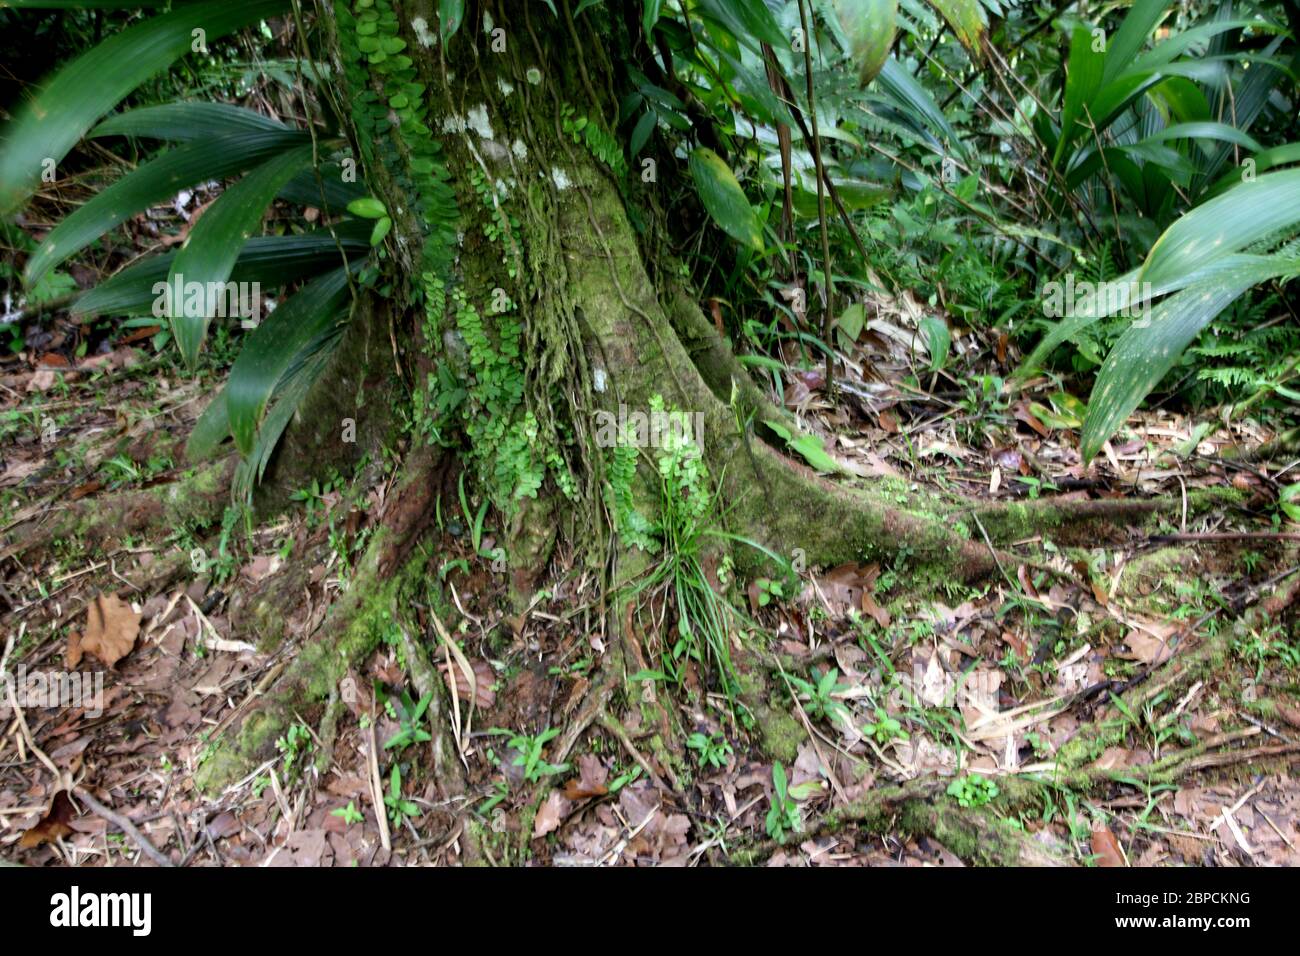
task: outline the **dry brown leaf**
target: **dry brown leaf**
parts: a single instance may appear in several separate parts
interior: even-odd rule
[[[78,816],[66,790],[60,790],[54,795],[50,809],[42,819],[33,827],[24,832],[19,842],[19,846],[24,849],[30,849],[71,834],[73,830],[69,824]]]
[[[491,688],[496,679],[495,673],[488,662],[480,660],[473,660],[470,665],[474,673],[475,683],[475,706],[482,709],[491,707],[495,701],[495,691]],[[452,667],[449,674],[446,662],[441,667],[450,689],[454,679],[455,690],[459,698],[466,701],[470,699],[470,685],[467,677],[460,667]]]
[[[68,666],[75,668],[79,664],[84,654],[92,654],[108,667],[113,667],[134,648],[138,634],[141,615],[132,609],[131,605],[112,594],[99,594],[88,608],[84,632],[70,634],[67,654]]]
[[[1136,630],[1132,630],[1124,640],[1130,650],[1130,657],[1146,664],[1153,664],[1162,663],[1171,656],[1172,650],[1167,641],[1144,634]]]
[[[542,837],[558,829],[563,820],[572,809],[572,804],[560,791],[552,791],[537,812],[534,823],[534,838]]]
[[[1091,837],[1092,852],[1098,857],[1097,862],[1098,867],[1124,867],[1126,863],[1117,840],[1113,833],[1106,827],[1092,830]]]
[[[845,611],[849,608],[866,610],[870,614],[867,604],[879,573],[879,566],[875,564],[861,565],[850,562],[831,569],[818,579],[818,584],[828,603],[838,610]]]
[[[563,790],[564,796],[571,801],[577,801],[607,794],[608,769],[595,754],[583,754],[578,759],[579,777],[567,781]]]

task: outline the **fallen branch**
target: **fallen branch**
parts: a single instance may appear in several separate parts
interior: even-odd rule
[[[73,791],[76,797],[86,804],[92,811],[116,827],[132,839],[142,853],[160,867],[175,867],[173,861],[159,851],[145,835],[126,817],[112,810],[99,802],[84,787],[76,787]]]

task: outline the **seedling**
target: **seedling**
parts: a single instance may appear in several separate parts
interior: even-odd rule
[[[968,775],[952,780],[947,789],[947,794],[957,800],[960,806],[970,808],[982,807],[998,796],[999,790],[995,782],[987,777],[976,775]]]
[[[342,818],[347,827],[364,821],[364,815],[356,809],[354,801],[350,801],[346,807],[338,808],[332,811],[330,815]]]
[[[787,834],[799,830],[802,825],[799,807],[789,794],[787,778],[782,764],[778,761],[774,764],[773,771],[774,792],[766,819],[766,833],[784,845]]]
[[[401,791],[401,777],[399,768],[395,765],[391,770],[389,792],[384,798],[384,802],[388,810],[389,819],[396,825],[400,825],[405,818],[416,818],[420,816],[419,807],[413,802],[402,798]]]
[[[874,737],[877,742],[883,744],[893,739],[908,740],[909,736],[907,732],[903,731],[901,723],[890,715],[883,707],[877,706],[874,709],[876,721],[863,727],[862,731],[864,735]]]
[[[788,678],[803,700],[806,711],[811,718],[823,718],[832,723],[836,719],[847,719],[847,712],[842,704],[833,695],[850,689],[848,685],[837,683],[838,671],[834,667],[822,675],[815,667],[812,672],[815,684],[796,677]]]
[[[427,695],[416,704],[404,690],[401,696],[401,701],[398,710],[401,729],[384,744],[384,749],[396,748],[401,749],[411,744],[426,742],[432,739],[430,734],[421,727],[421,721],[432,699],[432,694]]]
[[[561,773],[569,769],[569,764],[550,764],[543,759],[543,749],[548,742],[559,734],[559,728],[550,728],[535,736],[514,733],[497,727],[491,733],[510,736],[507,746],[519,752],[512,762],[512,766],[523,767],[525,780],[529,782],[535,782],[546,776]]]
[[[686,742],[688,748],[697,751],[697,760],[700,767],[711,766],[717,768],[724,768],[728,758],[733,752],[732,746],[719,734],[707,735],[697,732],[690,735]]]

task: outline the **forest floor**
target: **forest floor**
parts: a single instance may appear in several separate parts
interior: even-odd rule
[[[939,800],[979,803],[1017,779],[1038,795],[997,819],[1079,864],[1297,865],[1300,861],[1300,648],[1290,596],[1274,599],[1300,552],[1274,507],[1280,479],[1291,463],[1251,457],[1273,435],[1250,419],[1197,430],[1216,418],[1160,409],[1140,413],[1089,467],[1078,456],[1079,405],[1044,376],[1014,396],[963,384],[1010,373],[1017,358],[995,333],[959,333],[946,371],[919,373],[923,393],[899,384],[925,357],[913,351],[919,310],[905,297],[875,307],[831,403],[818,371],[795,374],[785,402],[854,481],[959,493],[976,500],[1133,499],[1232,486],[1242,502],[1069,545],[1036,533],[1006,549],[1025,560],[975,588],[951,583],[930,594],[908,587],[906,553],[894,564],[804,569],[798,590],[755,583],[729,596],[750,620],[733,638],[774,651],[776,695],[796,731],[785,770],[799,825],[780,842],[769,838],[774,762],[689,661],[680,688],[629,682],[627,699],[652,694],[671,715],[680,760],[665,766],[660,726],[629,705],[618,722],[592,725],[561,769],[546,764],[548,729],[561,728],[583,702],[606,648],[596,579],[562,550],[526,611],[511,610],[506,579],[483,557],[455,495],[442,501],[437,563],[458,619],[447,622],[477,679],[475,696],[430,627],[424,637],[460,702],[450,717],[470,788],[457,807],[437,807],[428,744],[383,746],[403,734],[401,693],[413,695],[398,640],[386,641],[346,680],[335,722],[308,713],[279,741],[277,755],[220,794],[202,793],[193,782],[213,740],[318,629],[347,587],[358,548],[384,514],[390,479],[327,481],[302,490],[288,514],[251,530],[233,519],[98,540],[65,538],[28,555],[21,541],[0,540],[0,619],[8,673],[72,670],[104,679],[98,706],[50,707],[0,700],[0,857],[27,864],[148,865],[157,854],[182,865],[342,866],[457,862],[466,825],[481,827],[486,855],[496,863],[641,865],[745,862],[775,865],[961,865],[979,856],[896,819],[830,828],[824,822],[878,788],[943,774]],[[184,379],[150,346],[151,329],[95,333],[59,315],[0,368],[0,529],[51,521],[63,510],[135,488],[161,488],[183,475],[183,441],[212,391]],[[305,569],[299,594],[283,611],[288,639],[266,654],[246,608],[287,561]],[[1164,664],[1226,634],[1223,650],[1195,680],[1152,698],[1142,714],[1116,702]],[[1086,788],[1054,778],[1057,754],[1085,728],[1106,730],[1078,768],[1100,783]],[[651,596],[641,641],[650,666],[671,638],[666,602]],[[400,770],[401,799],[391,798],[389,766]],[[830,669],[824,694],[800,692]],[[1144,774],[1154,764],[1182,766],[1179,774]],[[391,816],[386,840],[376,810]]]

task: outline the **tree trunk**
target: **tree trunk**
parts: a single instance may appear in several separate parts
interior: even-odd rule
[[[524,596],[563,534],[616,596],[605,608],[613,640],[588,701],[559,740],[560,760],[594,721],[609,722],[603,703],[623,680],[623,660],[645,666],[630,593],[618,589],[653,563],[621,538],[600,422],[664,404],[703,422],[703,460],[726,506],[713,520],[786,559],[803,558],[809,566],[892,558],[905,547],[913,577],[922,585],[999,573],[997,542],[1024,536],[1027,521],[986,509],[965,526],[969,503],[908,492],[832,484],[776,451],[763,421],[789,417],[757,388],[681,282],[671,250],[682,226],[700,221],[682,160],[654,137],[633,168],[625,158],[617,128],[621,95],[634,87],[628,68],[657,69],[639,34],[639,4],[607,2],[574,19],[567,0],[556,0],[558,18],[538,2],[466,2],[465,21],[447,42],[440,39],[433,0],[319,0],[334,67],[328,95],[342,108],[365,179],[394,222],[383,245],[384,275],[363,293],[348,346],[285,441],[278,467],[321,457],[307,453],[351,417],[360,429],[351,452],[388,443],[402,421],[408,425],[404,475],[345,599],[270,694],[239,720],[239,730],[204,770],[208,785],[223,784],[269,754],[290,713],[329,696],[350,665],[367,655],[394,614],[404,634],[421,626],[406,599],[417,584],[427,596],[432,574],[413,547],[428,527],[449,466],[463,466],[468,484],[493,503],[508,529],[503,553],[515,590]],[[767,705],[765,685],[743,661],[735,689],[760,723],[790,715]],[[653,516],[659,480],[642,456],[632,490],[633,502]],[[459,760],[444,749],[439,760],[450,793],[462,785]],[[768,560],[747,544],[733,554],[742,570]],[[253,617],[275,617],[274,603],[249,609]],[[772,751],[784,735],[759,726]],[[438,725],[447,702],[435,700],[430,718]],[[1065,508],[1049,516],[1056,525],[1071,519]]]

